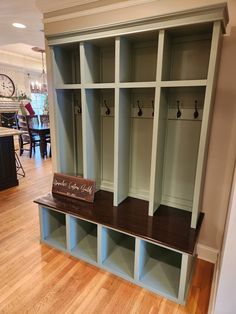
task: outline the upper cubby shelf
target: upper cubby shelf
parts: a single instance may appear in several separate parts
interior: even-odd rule
[[[55,85],[59,87],[64,87],[65,84],[80,84],[81,82],[80,69],[80,54],[79,43],[74,43],[76,44],[67,44],[54,46],[53,50],[54,52],[54,71]]]
[[[115,82],[115,38],[110,38],[105,40],[96,40],[88,41],[83,44],[84,58],[84,69],[83,73],[84,77],[84,83],[111,83]]]
[[[201,85],[205,83],[202,81],[207,79],[211,45],[212,33],[212,24],[207,23],[195,26],[189,25],[191,26],[180,27],[172,29],[166,31],[165,36],[163,59],[162,81],[195,80],[201,80]]]
[[[120,82],[151,82],[156,80],[157,51],[158,45],[158,31],[153,32],[149,32],[139,33],[121,37],[120,40]]]

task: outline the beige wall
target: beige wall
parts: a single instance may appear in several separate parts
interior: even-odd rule
[[[203,205],[203,210],[206,214],[202,230],[200,236],[200,243],[216,248],[220,247],[222,239],[226,214],[227,210],[236,153],[236,56],[236,26],[231,30],[231,35],[224,37],[216,95],[209,148]]]
[[[218,82],[211,134],[207,167],[206,180],[203,201],[203,210],[206,214],[200,236],[200,243],[216,249],[220,249],[221,245],[227,209],[233,171],[233,164],[235,159],[236,149],[236,90],[235,86],[236,76],[235,62],[236,50],[236,28],[233,28],[230,36],[225,37],[223,41],[222,56],[220,64],[219,78]],[[65,21],[48,22],[45,26],[46,34],[74,31],[85,27],[89,27],[151,16],[164,14],[212,4],[222,2],[216,0],[200,1],[174,0],[159,0],[141,4],[134,7],[131,6],[123,9],[118,9],[104,13],[94,14],[91,16],[86,16],[75,17]],[[236,25],[236,0],[228,0],[229,8],[229,13],[231,20],[231,25]],[[70,10],[74,14],[75,10]],[[140,1],[135,2],[140,4]]]
[[[220,270],[219,279],[214,309],[214,314],[231,314],[235,313],[236,306],[235,291],[235,276],[236,254],[235,238],[236,236],[236,167],[235,169],[234,180],[231,192],[231,198],[229,206],[229,211],[228,213],[226,231],[224,237],[224,242],[220,264]]]

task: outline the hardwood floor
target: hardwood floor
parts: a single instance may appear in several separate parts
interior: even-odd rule
[[[137,286],[127,282],[107,272],[90,265],[39,243],[39,226],[37,205],[32,202],[37,197],[48,192],[51,188],[52,173],[50,159],[41,160],[37,151],[37,156],[30,159],[27,155],[21,157],[26,173],[26,177],[20,179],[20,186],[0,192],[0,313],[83,313],[87,314],[94,313],[116,314],[121,313],[184,314],[207,313],[213,270],[213,264],[198,259],[186,306],[178,305]]]

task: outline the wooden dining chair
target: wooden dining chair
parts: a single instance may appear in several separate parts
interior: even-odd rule
[[[49,115],[43,115],[45,114],[41,115],[40,116],[40,123],[43,124],[49,124]]]
[[[43,114],[39,116],[40,118],[40,123],[43,124],[49,124],[50,120],[49,119],[49,115]],[[47,144],[49,144],[50,145],[49,156],[50,157],[51,157],[51,142],[50,133],[46,135],[46,140]]]
[[[35,125],[39,125],[39,120],[38,115],[26,115],[28,116],[24,116],[26,117],[26,121],[28,125],[28,126]]]
[[[19,135],[19,142],[20,152],[20,156],[23,154],[24,150],[29,151],[29,155],[31,159],[32,156],[32,152],[33,150],[35,154],[35,147],[40,145],[40,137],[37,135],[32,133],[29,129],[29,125],[27,119],[28,116],[21,115],[17,115],[17,121],[18,129],[25,132],[23,133],[25,134]],[[29,146],[29,148],[25,148],[25,146]]]

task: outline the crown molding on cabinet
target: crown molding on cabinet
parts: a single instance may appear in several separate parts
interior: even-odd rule
[[[146,31],[150,30],[159,30],[165,28],[170,28],[177,25],[180,26],[205,23],[216,21],[221,21],[223,34],[224,33],[229,19],[227,5],[226,3],[221,3],[204,7],[187,10],[179,12],[171,13],[158,16],[157,15],[149,17],[121,22],[114,22],[111,24],[106,24],[88,27],[80,27],[72,32],[73,31],[66,31],[62,33],[57,33],[57,34],[45,32],[49,45],[62,44],[93,39],[118,36],[142,31],[144,26]],[[130,0],[131,3],[136,1]]]
[[[53,12],[45,13],[43,20],[44,24],[55,22],[62,21],[75,18],[98,14],[120,9],[123,9],[134,6],[138,6],[144,4],[151,4],[156,2],[156,0],[139,0],[138,2],[135,0],[129,0],[125,1],[121,1],[110,4],[94,7],[89,8],[87,9],[81,10],[82,4],[80,3],[79,5],[64,9],[65,10],[58,10]],[[174,12],[166,14],[160,14],[159,17],[156,13],[153,16],[160,18],[164,18],[171,19],[174,15],[179,17],[189,15],[196,13],[200,14],[204,12],[206,14],[211,13],[215,10],[223,9],[223,13],[224,29],[227,24],[229,20],[229,16],[226,2],[221,2],[223,3],[218,3],[201,7],[184,10],[178,12]],[[83,4],[88,3],[92,3],[97,2],[97,0],[93,1],[87,0]]]
[[[47,13],[44,14],[44,17],[43,22],[46,23],[56,22],[79,17],[102,13],[115,10],[118,9],[126,8],[132,6],[150,3],[157,1],[155,0],[139,0],[137,4],[137,0],[128,0],[126,1],[118,2],[111,4],[101,6],[97,7],[80,10],[81,8],[81,4],[62,10],[58,10],[53,12]],[[86,2],[82,4],[96,2],[98,1],[84,1]],[[65,13],[63,15],[63,12],[67,12]]]

